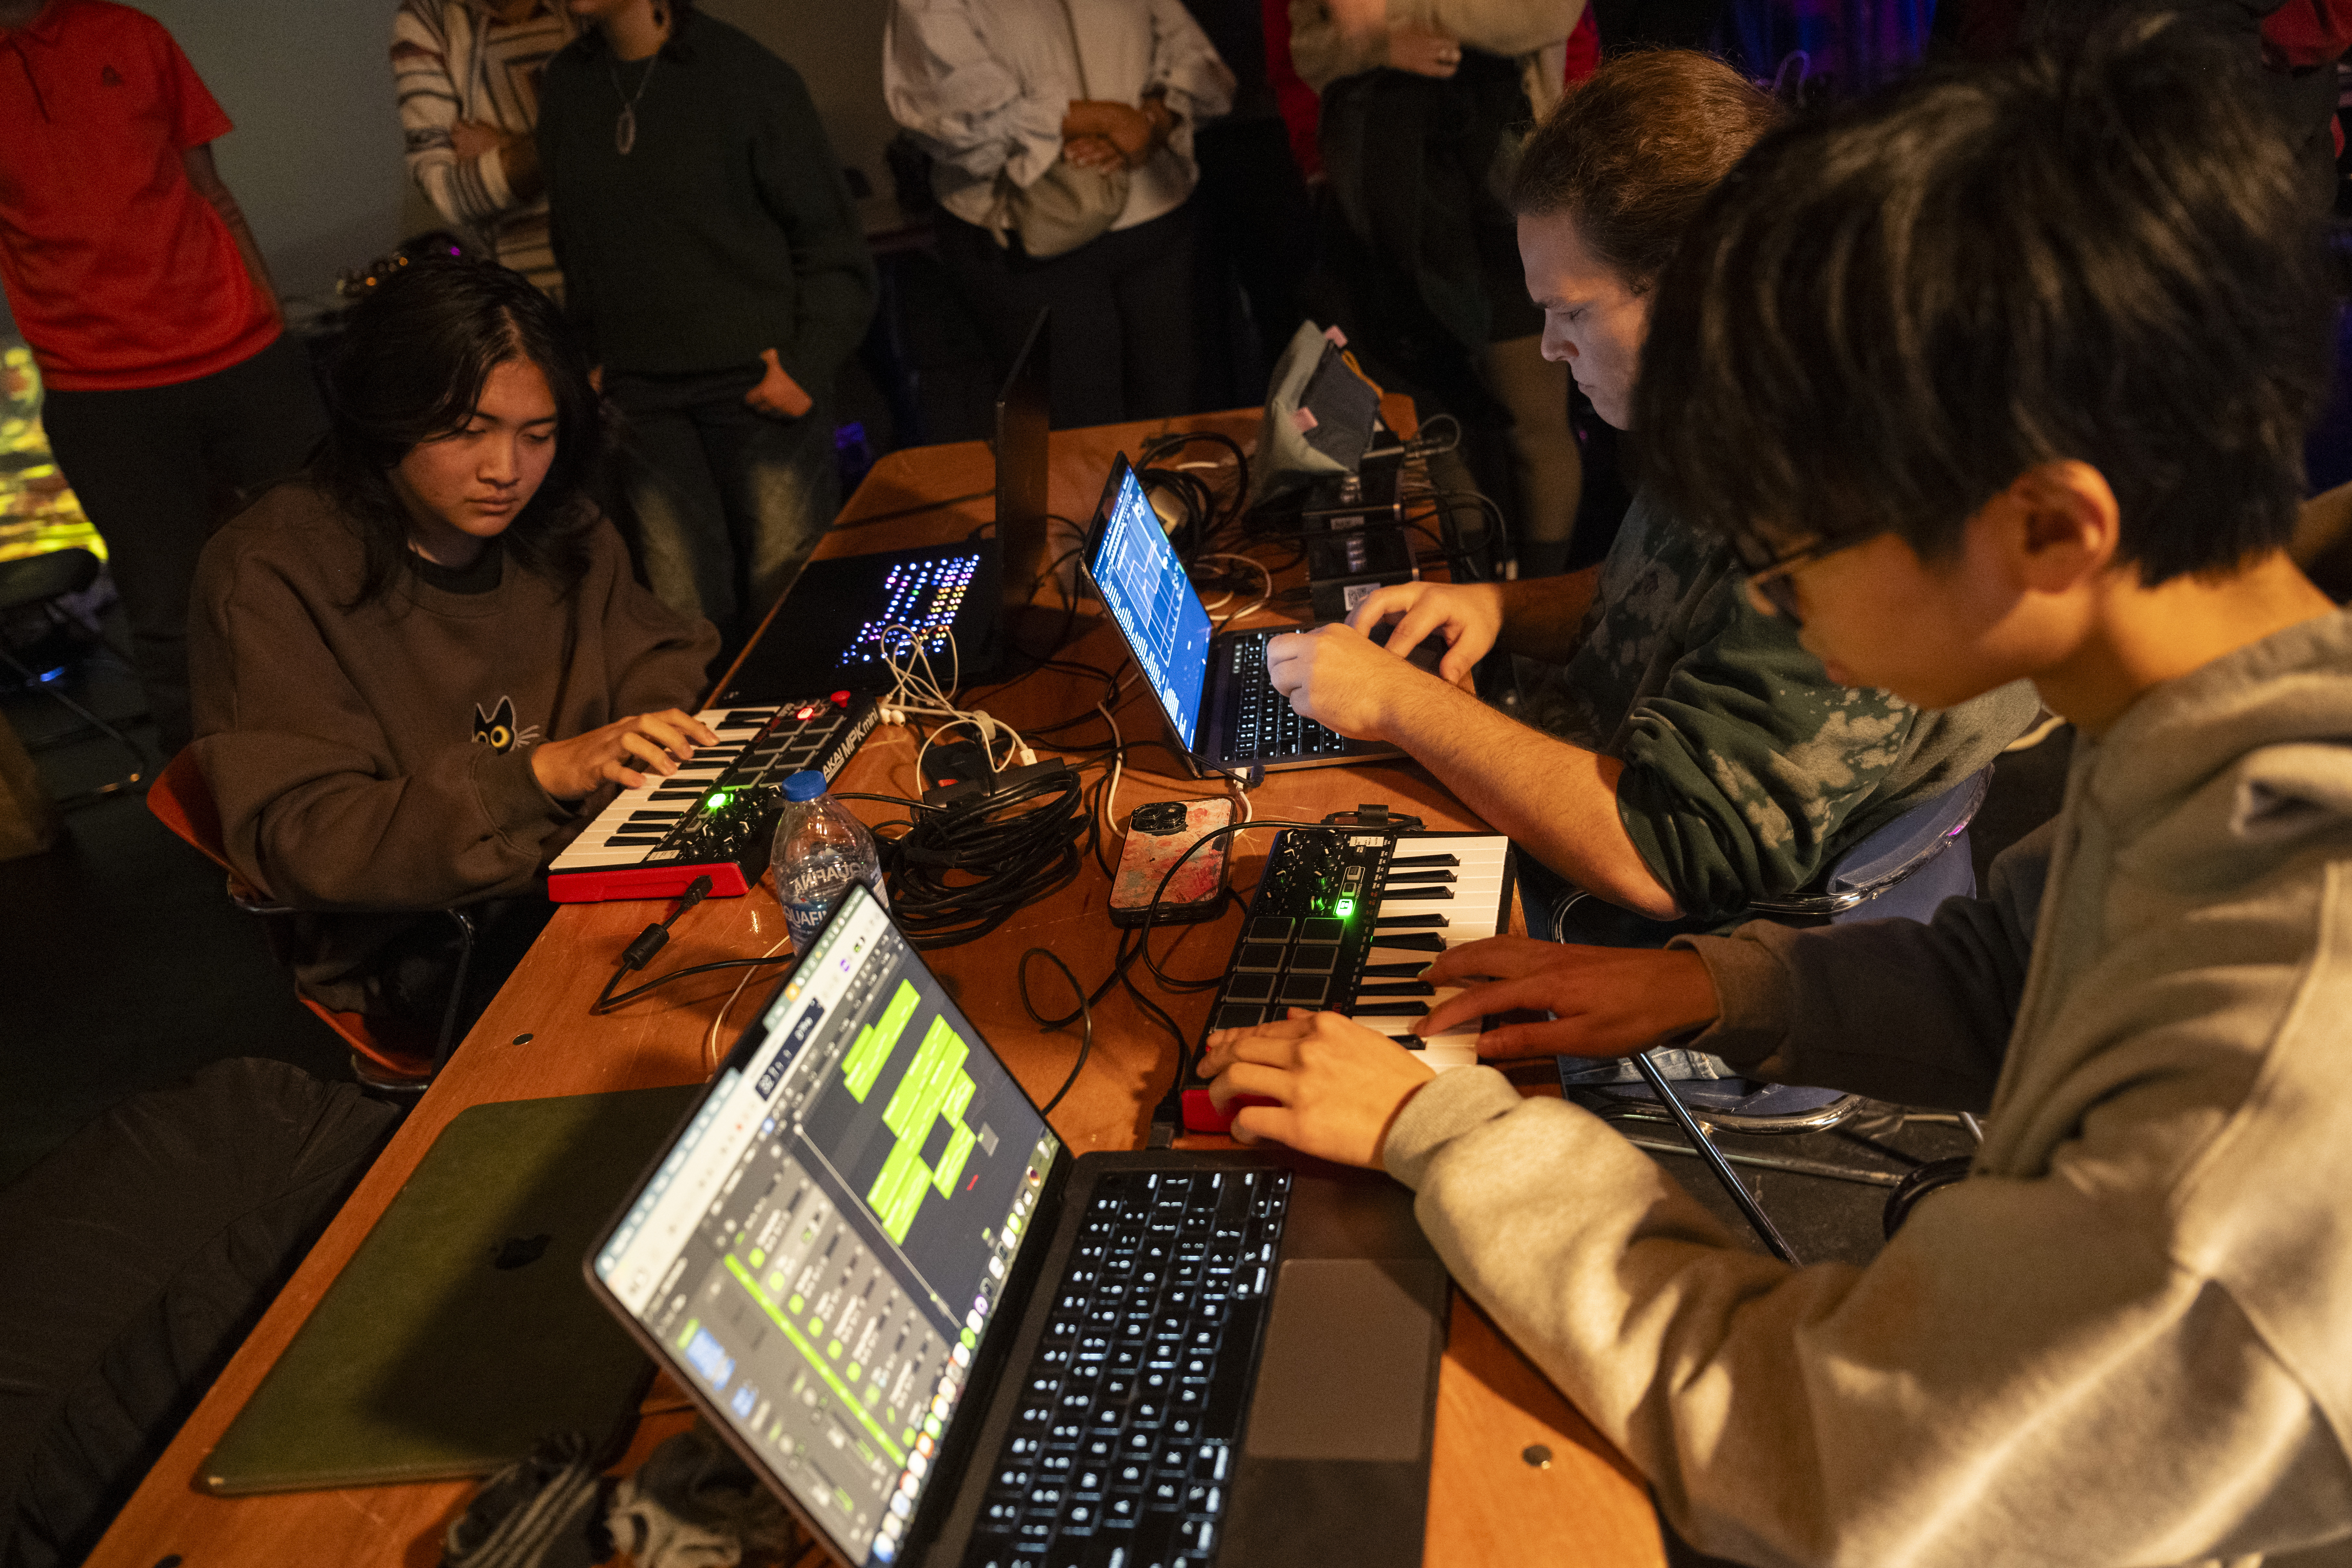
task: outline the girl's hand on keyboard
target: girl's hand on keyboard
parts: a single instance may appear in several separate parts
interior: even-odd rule
[[[1482,1060],[1541,1056],[1622,1057],[1696,1030],[1718,1017],[1721,1005],[1705,963],[1696,952],[1578,946],[1500,935],[1456,946],[1439,956],[1421,977],[1432,984],[1465,987],[1415,1022],[1414,1032],[1426,1038],[1488,1015],[1519,1012],[1533,1016],[1530,1021],[1503,1023],[1480,1034],[1476,1046]]]
[[[1385,1037],[1338,1015],[1290,1009],[1287,1017],[1251,1028],[1212,1032],[1200,1070],[1212,1079],[1211,1097],[1221,1111],[1231,1110],[1236,1099],[1255,1096],[1234,1115],[1232,1132],[1243,1143],[1268,1138],[1318,1158],[1378,1169],[1388,1129],[1409,1099],[1435,1076],[1431,1068]]]
[[[664,776],[674,773],[698,745],[717,744],[717,733],[679,709],[630,716],[566,741],[541,742],[530,753],[533,775],[551,796],[560,800],[580,799],[609,781],[632,789],[642,786],[648,773]]]
[[[1369,637],[1389,616],[1401,617],[1384,642],[1388,653],[1406,658],[1432,634],[1441,637],[1446,650],[1435,671],[1440,678],[1457,685],[1465,684],[1475,664],[1497,643],[1504,621],[1504,600],[1500,586],[1491,584],[1452,584],[1417,582],[1383,586],[1368,595],[1349,616],[1347,624]]]

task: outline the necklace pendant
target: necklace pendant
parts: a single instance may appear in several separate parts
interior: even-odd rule
[[[633,105],[624,104],[615,124],[614,144],[617,154],[626,156],[632,153],[636,137],[636,122]]]

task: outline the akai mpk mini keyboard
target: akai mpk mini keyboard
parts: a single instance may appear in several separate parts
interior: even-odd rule
[[[644,784],[618,795],[550,866],[549,893],[556,902],[667,898],[680,894],[698,876],[711,876],[713,897],[745,894],[767,867],[785,777],[803,769],[821,771],[830,783],[877,722],[878,711],[873,698],[839,691],[777,706],[705,710],[695,716],[719,734],[719,743],[698,749],[672,775],[649,775]]]

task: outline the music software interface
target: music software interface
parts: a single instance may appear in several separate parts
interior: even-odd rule
[[[893,1563],[1060,1145],[1004,1069],[972,1033],[867,893],[856,890],[768,1011],[760,1047],[726,1073],[594,1261],[598,1278],[668,1352],[675,1373],[699,1380],[730,1422],[853,1562]]]
[[[1185,747],[1194,746],[1212,629],[1209,616],[1132,470],[1124,477],[1091,570],[1103,598],[1127,635],[1136,659]]]
[[[843,668],[883,660],[885,654],[904,663],[918,645],[933,659],[947,654],[947,635],[961,608],[982,559],[977,553],[936,560],[903,563],[891,568],[882,585],[883,605],[852,636],[838,662]]]

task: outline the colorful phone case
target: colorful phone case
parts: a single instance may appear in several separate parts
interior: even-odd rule
[[[1202,836],[1230,824],[1234,811],[1229,799],[1152,803],[1136,809],[1115,879],[1109,909],[1114,924],[1141,925],[1145,910],[1167,872]],[[1154,925],[1213,918],[1221,911],[1230,860],[1230,840],[1202,850],[1183,865],[1161,894]],[[1167,827],[1152,832],[1155,809],[1164,814]],[[1182,806],[1184,814],[1181,826],[1174,823],[1171,807]]]

